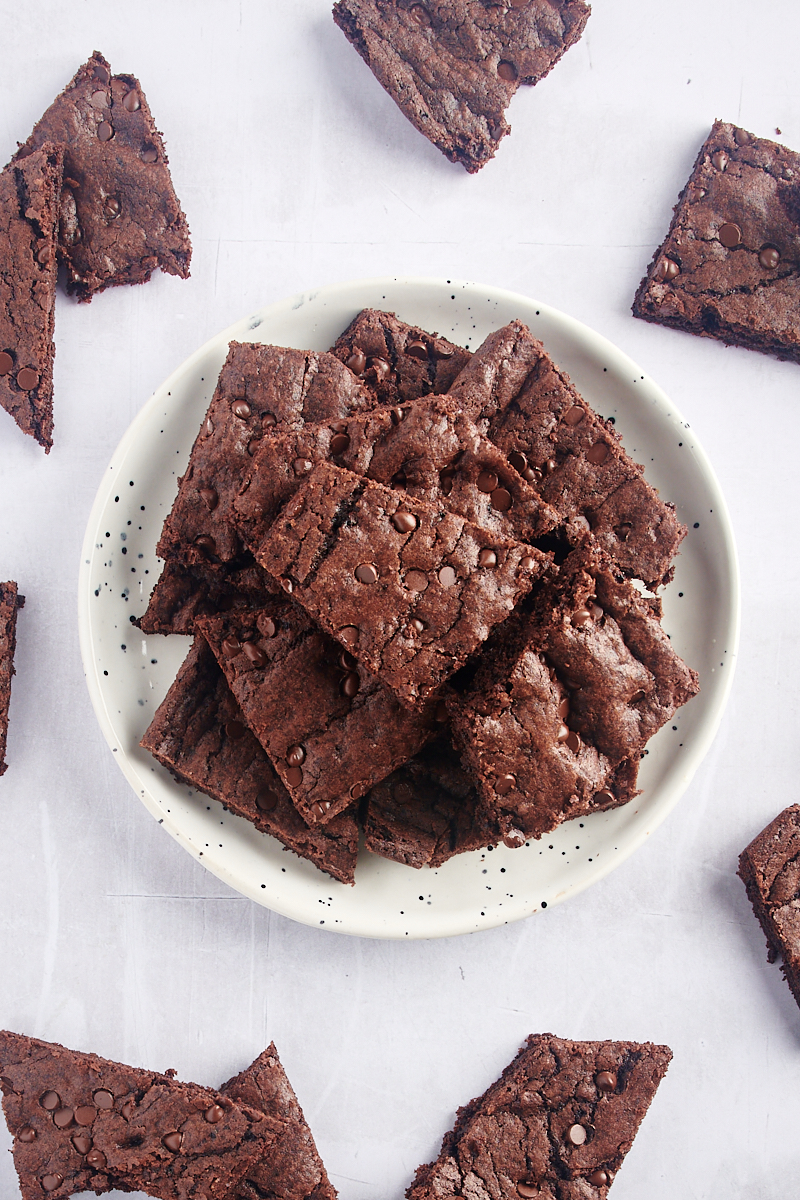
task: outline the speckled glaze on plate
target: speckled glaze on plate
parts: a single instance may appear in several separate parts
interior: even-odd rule
[[[716,732],[731,685],[738,643],[739,589],[736,554],[726,506],[709,462],[683,418],[656,384],[614,345],[576,320],[523,296],[476,284],[418,279],[378,279],[334,285],[295,296],[260,310],[222,332],[194,354],[160,387],[127,431],[103,478],[87,527],[79,577],[79,622],[82,654],[92,702],[114,757],[145,806],[170,834],[219,878],[250,899],[302,922],[338,932],[388,938],[448,936],[483,929],[525,917],[576,894],[618,866],[658,826],[683,794]],[[187,652],[189,638],[143,635],[129,622],[142,613],[161,566],[154,548],[232,339],[325,350],[363,307],[383,308],[474,350],[490,331],[517,317],[527,323],[597,411],[614,420],[632,457],[645,465],[648,478],[689,527],[672,584],[664,591],[664,624],[678,652],[699,672],[702,690],[651,742],[640,773],[641,796],[625,807],[572,822],[516,851],[503,847],[458,856],[437,870],[416,870],[361,852],[354,888],[337,883],[207,797],[179,784],[138,745]]]

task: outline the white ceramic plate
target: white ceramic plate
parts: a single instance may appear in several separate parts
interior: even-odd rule
[[[474,284],[411,279],[384,279],[336,285],[296,296],[256,312],[209,341],[165,381],[132,424],[115,453],[99,489],[86,532],[79,579],[79,628],[88,686],[98,719],[119,765],[144,804],[170,834],[219,878],[255,901],[302,922],[340,932],[377,937],[437,937],[478,930],[522,918],[577,893],[616,867],[659,825],[684,792],[716,733],[732,679],[738,641],[739,591],[735,549],[726,507],[711,467],[685,421],[660,389],[620,350],[576,320],[523,296]],[[540,841],[514,851],[503,848],[458,856],[438,870],[414,870],[362,852],[353,888],[335,882],[205,796],[176,783],[138,744],[189,648],[186,637],[143,636],[129,621],[142,613],[161,566],[153,551],[232,338],[326,350],[362,307],[392,309],[403,319],[475,349],[489,332],[516,317],[526,322],[598,412],[614,419],[630,454],[645,465],[648,479],[673,503],[689,531],[677,563],[676,578],[664,593],[665,625],[678,652],[699,672],[702,690],[651,742],[640,773],[641,797],[623,808],[567,823]]]

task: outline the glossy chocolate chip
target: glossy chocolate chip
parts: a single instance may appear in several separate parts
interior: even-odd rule
[[[292,594],[294,590],[294,584],[292,580],[286,576],[280,579],[281,587],[286,594]]]
[[[219,498],[216,490],[212,487],[199,488],[199,494],[208,511],[212,511],[217,507]]]
[[[200,535],[195,538],[195,545],[210,555],[214,555],[216,552],[216,543],[214,538],[209,535]]]
[[[729,162],[729,156],[725,150],[718,150],[713,153],[711,157],[712,164],[716,170],[723,172],[726,168]]]
[[[78,1133],[71,1137],[71,1142],[76,1151],[82,1155],[87,1155],[93,1146],[93,1139],[87,1134],[82,1134]]]
[[[225,731],[228,737],[232,740],[239,740],[245,736],[247,732],[246,726],[241,722],[237,720],[232,720],[225,723]]]
[[[391,523],[398,532],[403,533],[409,533],[415,530],[418,525],[418,521],[417,517],[410,513],[405,511],[399,511],[391,516]]]
[[[391,364],[381,357],[376,356],[369,359],[368,367],[368,371],[374,373],[377,382],[381,382],[385,380],[391,372]]]
[[[274,811],[278,804],[280,799],[280,795],[275,787],[268,784],[261,786],[256,796],[255,801],[257,808],[263,812],[269,812]]]
[[[76,1123],[82,1126],[90,1126],[94,1121],[98,1112],[94,1106],[85,1105],[77,1107],[74,1111],[74,1115]]]
[[[22,1127],[17,1135],[18,1140],[26,1144],[34,1141],[37,1136],[36,1130],[32,1127],[30,1125]]]
[[[521,474],[529,467],[525,455],[517,451],[513,451],[508,457],[509,464],[519,473]]]
[[[339,638],[346,646],[354,646],[358,644],[359,638],[359,629],[355,626],[346,626],[339,630]]]
[[[166,1149],[176,1154],[181,1148],[183,1137],[182,1132],[174,1131],[163,1136],[161,1140]]]
[[[207,417],[204,424],[203,429],[204,435],[208,437],[212,436],[214,432],[214,427],[212,419],[209,417]]]
[[[513,504],[513,498],[510,492],[506,488],[498,487],[491,494],[491,503],[493,508],[500,512],[506,512],[510,510]]]
[[[243,652],[250,662],[257,668],[262,668],[266,665],[267,657],[262,648],[258,646],[255,642],[248,641],[243,644]]]
[[[390,419],[394,425],[399,425],[404,419],[406,414],[404,409],[399,407],[395,407],[390,410]]]
[[[349,435],[345,433],[337,433],[331,438],[330,445],[330,452],[334,455],[340,455],[347,451],[351,443]]]
[[[585,415],[583,408],[579,405],[572,405],[564,414],[563,419],[565,424],[571,427],[577,426],[583,419]]]
[[[497,565],[497,555],[495,551],[491,549],[485,548],[479,552],[478,559],[478,564],[480,567],[489,568],[493,567]]]
[[[503,837],[503,842],[508,848],[515,849],[521,848],[526,843],[526,837],[523,831],[517,828],[512,828],[507,830]],[[526,1193],[519,1193],[523,1195]]]
[[[360,678],[357,672],[351,671],[345,676],[340,685],[340,692],[347,698],[351,699],[356,696],[360,688]]]
[[[532,1186],[524,1183],[517,1183],[516,1190],[519,1196],[524,1200],[537,1200],[541,1195],[540,1189],[536,1186]]]
[[[306,755],[304,747],[299,744],[295,744],[287,750],[286,758],[287,764],[291,767],[299,767],[305,761]]]
[[[512,774],[504,774],[496,777],[494,784],[494,788],[498,795],[505,795],[511,792],[516,786],[516,777]]]
[[[110,122],[104,121],[99,124],[97,131],[97,137],[102,142],[108,142],[114,137],[114,129]]]
[[[356,375],[362,375],[366,366],[366,357],[363,352],[359,350],[355,350],[347,359],[345,365]]]
[[[604,807],[615,802],[615,798],[608,791],[600,791],[594,795],[594,801],[599,805]]]
[[[485,494],[491,494],[498,486],[498,477],[494,472],[487,470],[482,470],[477,478],[476,483],[478,490]]]
[[[449,588],[453,586],[457,580],[457,575],[454,569],[448,565],[444,565],[438,572],[438,580],[442,587]]]
[[[776,268],[780,260],[780,252],[776,247],[769,245],[764,245],[759,254],[759,259],[760,265],[766,269],[772,270]]]
[[[265,638],[272,638],[276,636],[278,627],[276,622],[270,617],[259,617],[258,624],[259,630]]]
[[[291,767],[285,770],[285,780],[288,785],[294,787],[300,786],[303,780],[303,773],[301,767]]]
[[[103,1171],[108,1163],[106,1157],[102,1151],[92,1148],[86,1156],[86,1160],[87,1164],[97,1171]]]
[[[145,146],[142,150],[140,156],[143,162],[148,163],[153,163],[157,161],[158,157],[158,152],[155,146]]]
[[[52,246],[48,243],[41,246],[36,255],[37,261],[42,265],[47,265],[51,260],[53,255]]]
[[[136,1110],[136,1103],[132,1100],[127,1100],[121,1110],[122,1115],[127,1121],[131,1120]]]
[[[413,636],[421,634],[425,630],[426,626],[424,622],[417,618],[413,618],[409,621],[408,632]]]
[[[42,1108],[49,1112],[53,1112],[61,1106],[61,1100],[58,1094],[54,1091],[46,1091],[41,1097],[39,1103]]]
[[[427,361],[428,353],[426,344],[420,340],[413,340],[408,343],[405,350],[406,355],[421,361]]]
[[[603,1186],[607,1186],[611,1181],[610,1173],[603,1169],[598,1169],[588,1176],[588,1182],[597,1187]]]
[[[525,555],[520,561],[520,569],[529,570],[535,567],[536,561],[533,557]]]
[[[590,621],[591,617],[590,611],[586,607],[581,607],[572,614],[571,623],[574,626],[579,627],[584,625]]]
[[[557,468],[558,464],[556,460],[551,458],[547,460],[544,465],[544,470],[546,474],[551,474],[555,472]]]
[[[666,282],[670,281],[679,275],[680,269],[678,263],[672,259],[664,256],[660,260],[654,277],[659,281]]]
[[[734,131],[734,138],[738,146],[748,145],[752,140],[751,135],[746,131],[737,127]]]
[[[343,670],[348,671],[355,669],[357,665],[357,661],[355,657],[344,649],[339,656],[339,663]]]
[[[109,196],[104,200],[104,215],[107,220],[115,220],[119,217],[121,210],[121,202],[117,197]]]
[[[64,1181],[64,1177],[56,1172],[52,1174],[47,1174],[41,1177],[41,1181],[42,1187],[45,1192],[51,1192],[56,1190]]]
[[[428,586],[428,578],[424,572],[417,570],[410,570],[405,574],[404,581],[405,587],[409,590],[415,592],[424,592]]]
[[[741,242],[742,238],[741,229],[735,223],[725,223],[718,229],[718,239],[722,245],[729,249],[738,246]]]
[[[587,1132],[584,1126],[576,1123],[570,1126],[567,1132],[567,1138],[570,1143],[575,1146],[580,1146],[586,1143],[587,1137]]]
[[[354,575],[357,581],[363,584],[368,585],[374,584],[379,578],[377,569],[372,563],[362,563],[355,568]]]
[[[614,1092],[617,1086],[617,1076],[615,1072],[607,1071],[601,1071],[596,1075],[595,1080],[598,1090],[602,1093],[609,1093]]]
[[[29,391],[35,388],[39,381],[39,376],[37,372],[31,368],[25,368],[21,369],[17,374],[16,381],[21,390]]]
[[[568,748],[574,753],[578,753],[582,745],[581,740],[577,732],[573,730],[570,730],[565,742]]]
[[[241,650],[241,644],[237,637],[231,634],[225,637],[221,644],[222,653],[227,658],[235,657]]]
[[[557,742],[566,742],[570,734],[570,731],[567,725],[562,720],[558,726],[557,737]]]
[[[510,61],[502,61],[498,64],[497,73],[500,78],[507,82],[512,82],[516,80],[517,76],[517,72],[515,67]]]
[[[235,417],[245,420],[250,417],[252,411],[248,402],[243,399],[235,399],[231,405],[231,411]]]
[[[53,1114],[53,1121],[56,1126],[61,1129],[67,1128],[73,1123],[74,1115],[73,1109],[68,1107],[63,1107],[56,1110]]]
[[[7,352],[0,352],[0,376],[10,373],[14,365],[12,356]]]
[[[138,92],[134,89],[131,89],[126,95],[123,100],[123,108],[130,113],[134,112],[140,109],[140,100]]]
[[[415,4],[411,6],[410,13],[416,23],[421,26],[427,26],[431,24],[430,16],[422,4]]]
[[[608,444],[599,440],[589,448],[586,455],[588,461],[594,465],[600,465],[605,462],[610,453]]]
[[[204,1111],[204,1118],[208,1123],[215,1124],[222,1120],[225,1114],[224,1110],[219,1104],[214,1104]]]

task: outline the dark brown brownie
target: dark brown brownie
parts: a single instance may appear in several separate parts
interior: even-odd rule
[[[333,1200],[338,1195],[330,1182],[299,1103],[278,1057],[274,1043],[270,1043],[266,1050],[244,1071],[223,1085],[220,1092],[237,1103],[264,1113],[267,1118],[283,1125],[282,1135],[261,1161],[248,1171],[247,1176],[232,1193],[231,1200]]]
[[[514,0],[509,4],[486,5],[482,0],[425,0],[424,4],[410,0],[388,3],[384,0],[336,0],[333,18],[407,118],[453,162],[460,162],[470,172],[476,172],[493,156],[500,139],[511,130],[503,114],[520,83],[537,84],[581,34],[591,9],[581,0]]]
[[[167,1074],[145,1071],[21,1035],[0,1031],[0,1082],[7,1125],[14,1138],[13,1153],[23,1200],[40,1200],[44,1193],[57,1200],[89,1190],[99,1194],[111,1190],[142,1191],[169,1200],[223,1200],[280,1136],[281,1123],[220,1093],[176,1080]]]
[[[653,259],[634,299],[633,312],[637,317],[800,363],[800,288],[797,281],[800,262],[800,155],[773,141],[761,139],[732,124],[716,121],[698,156],[691,175],[678,200],[668,234]]]
[[[604,1041],[572,1041],[545,1034],[530,1036],[513,1061],[484,1094],[458,1110],[455,1127],[445,1135],[438,1160],[420,1168],[406,1194],[409,1200],[441,1200],[473,1196],[533,1200],[604,1200],[673,1056],[669,1047],[643,1043]]]
[[[750,901],[767,939],[769,962],[781,956],[784,976],[800,1006],[800,804],[786,807],[740,854],[738,873],[745,884]]]
[[[21,162],[8,165],[0,176],[0,397],[0,403],[14,418],[21,429],[35,438],[48,452],[52,444],[53,414],[53,361],[56,349],[53,343],[59,202],[63,165],[62,148],[46,142],[41,149]]]
[[[660,601],[643,597],[632,585],[615,577],[607,557],[589,543],[572,552],[556,576],[538,590],[531,613],[518,617],[481,664],[467,693],[449,698],[456,743],[491,811],[495,813],[508,845],[548,832],[562,821],[624,803],[634,796],[639,761],[647,741],[698,689],[697,676],[677,657],[660,625]]]
[[[540,362],[546,355],[543,344],[531,334],[529,328],[519,320],[514,320],[506,325],[490,333],[463,367],[448,392],[449,399],[485,433],[491,420],[506,408],[517,395]]]
[[[19,595],[15,581],[0,583],[0,775],[6,771],[8,765],[5,760],[8,729],[10,696],[12,676],[15,674],[14,657],[16,646],[16,630],[17,612],[25,605],[25,596]]]
[[[467,660],[528,591],[549,560],[533,547],[499,538],[445,509],[379,485],[330,464],[318,465],[282,512],[259,551],[259,560],[319,622],[407,704],[413,706],[433,695],[443,682]]]
[[[469,351],[450,342],[444,338],[403,322],[394,313],[366,308],[360,312],[337,340],[331,351],[360,379],[373,390],[379,402],[390,406],[432,394],[446,393],[470,357]]]
[[[280,587],[255,563],[225,570],[208,563],[187,566],[173,560],[167,560],[151,595],[145,613],[133,623],[146,634],[193,634],[195,617],[240,608],[261,608],[270,597],[280,593]]]
[[[354,804],[324,826],[308,827],[300,816],[262,746],[249,729],[210,648],[202,637],[198,637],[140,743],[178,778],[214,798],[299,855],[344,884],[353,884],[358,848],[358,830]]]
[[[415,868],[438,867],[455,855],[494,844],[499,840],[497,825],[490,817],[470,777],[465,771],[448,735],[443,734],[371,791],[364,801],[365,846],[373,853]]]
[[[15,157],[16,162],[50,141],[64,148],[64,186],[62,191],[59,252],[67,267],[67,287],[82,300],[90,300],[95,293],[115,284],[146,282],[157,267],[186,279],[192,254],[187,223],[172,185],[161,135],[156,128],[139,81],[131,75],[112,75],[107,61],[96,51],[45,113]]]
[[[419,750],[439,728],[435,702],[415,712],[402,707],[393,694],[312,623],[304,611],[288,601],[276,601],[258,613],[239,612],[197,620],[197,626],[211,646],[247,722],[268,753],[301,815],[308,824],[329,822]]]
[[[375,405],[374,395],[332,355],[259,344],[232,342],[207,414],[192,449],[186,473],[180,481],[178,493],[157,547],[158,556],[187,563],[232,563],[243,551],[232,520],[232,505],[261,438],[275,432],[301,429],[305,422],[333,421]]]

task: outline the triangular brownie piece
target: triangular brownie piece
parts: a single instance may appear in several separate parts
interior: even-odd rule
[[[800,286],[798,282],[798,246],[800,242],[800,155],[775,142],[759,138],[732,124],[716,121],[699,154],[690,177],[679,198],[667,237],[659,247],[637,292],[632,313],[644,319],[800,363]]]
[[[63,145],[65,182],[61,200],[60,254],[67,266],[69,290],[85,301],[110,285],[146,282],[157,267],[186,279],[192,254],[187,223],[172,185],[161,135],[156,128],[139,81],[132,75],[113,75],[104,57],[96,51],[45,113],[15,157],[17,162],[47,141]]]
[[[48,452],[52,444],[53,408],[54,311],[57,270],[56,242],[64,155],[59,147],[48,143],[26,159],[10,164],[0,175],[0,334],[0,404],[12,415],[21,429],[35,438]]]
[[[23,1200],[41,1200],[43,1193],[57,1200],[86,1191],[139,1190],[166,1200],[222,1200],[281,1134],[281,1125],[260,1111],[238,1104],[216,1091],[177,1081],[169,1075],[142,1070],[10,1032],[0,1031],[0,1085],[7,1124],[14,1138],[13,1152]]]
[[[609,1041],[571,1041],[547,1034],[531,1036],[502,1075],[483,1095],[459,1109],[455,1127],[445,1136],[438,1160],[420,1168],[406,1194],[409,1200],[440,1200],[444,1197],[507,1196],[545,1200],[604,1200],[673,1056],[668,1046]]]
[[[333,9],[334,20],[409,120],[453,162],[461,162],[469,172],[477,172],[494,154],[499,140],[510,130],[503,113],[521,83],[536,84],[581,35],[591,8],[582,0],[512,0],[509,4],[486,4],[469,0],[430,0],[387,4],[376,0],[338,0]]]
[[[149,599],[146,611],[133,622],[144,634],[192,634],[196,617],[241,608],[259,609],[273,596],[280,593],[279,585],[269,577],[265,571],[254,562],[226,571],[212,564],[195,564],[188,566],[171,559],[166,561]]]
[[[795,804],[788,807],[760,832],[740,855],[738,873],[745,884],[750,901],[767,939],[769,961],[773,963],[779,955],[782,960],[782,970],[796,1001],[800,1006],[800,805]]]
[[[337,1194],[330,1181],[318,1153],[310,1129],[272,1042],[247,1069],[223,1085],[220,1092],[240,1104],[264,1113],[269,1119],[283,1126],[282,1134],[277,1143],[247,1173],[246,1177],[233,1192],[231,1200],[295,1200],[334,1200]]]
[[[13,662],[16,645],[16,622],[18,610],[24,606],[25,597],[18,594],[17,585],[14,581],[0,583],[0,775],[8,769],[5,757],[8,727],[11,681],[15,671]]]

